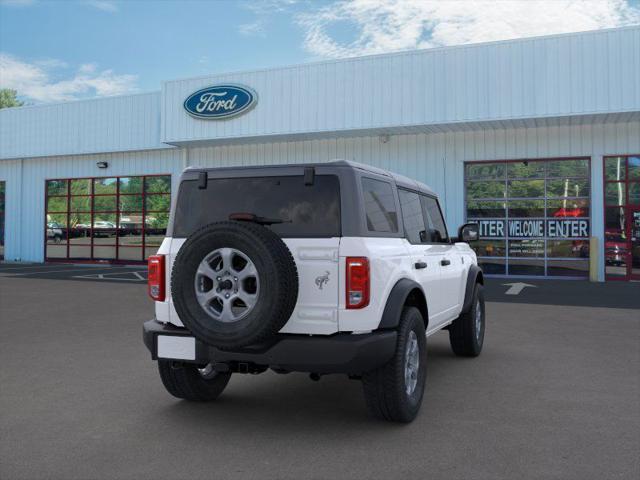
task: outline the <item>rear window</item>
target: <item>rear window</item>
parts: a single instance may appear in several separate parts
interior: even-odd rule
[[[282,237],[331,237],[340,236],[340,203],[339,180],[336,175],[316,175],[313,185],[304,185],[304,176],[292,176],[245,178],[209,179],[207,189],[199,189],[197,180],[184,181],[180,186],[174,220],[173,237],[187,237],[195,230],[209,223],[228,220],[230,215],[236,213],[248,213],[271,219],[280,219],[284,222],[265,226]]]

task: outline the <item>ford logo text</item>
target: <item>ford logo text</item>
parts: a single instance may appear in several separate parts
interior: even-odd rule
[[[201,89],[190,95],[184,102],[184,108],[193,117],[205,119],[224,119],[244,113],[253,107],[257,101],[257,94],[251,89],[245,86],[228,84],[226,85],[216,85]]]

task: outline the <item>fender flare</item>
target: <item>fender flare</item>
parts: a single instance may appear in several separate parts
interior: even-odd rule
[[[417,289],[420,293],[421,298],[411,299],[420,310],[425,322],[425,329],[428,323],[428,315],[427,310],[426,297],[422,288],[417,282],[409,279],[403,278],[396,283],[389,294],[378,329],[386,329],[397,328],[401,313],[403,308],[407,302],[411,293]]]
[[[473,293],[476,283],[481,283],[479,284],[484,285],[484,280],[482,271],[480,267],[476,265],[471,265],[470,270],[469,268],[466,284],[464,301],[461,313],[465,313],[470,310],[473,297]]]

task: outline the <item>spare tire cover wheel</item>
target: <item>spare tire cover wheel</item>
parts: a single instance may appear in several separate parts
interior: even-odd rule
[[[230,349],[263,342],[280,330],[291,316],[298,297],[298,277],[295,262],[287,246],[275,233],[260,225],[231,221],[210,224],[193,233],[182,246],[173,264],[171,283],[174,306],[182,322],[197,338],[216,347]]]

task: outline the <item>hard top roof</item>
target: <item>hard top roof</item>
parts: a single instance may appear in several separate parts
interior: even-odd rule
[[[336,167],[356,169],[392,178],[398,186],[420,191],[435,196],[437,195],[430,187],[423,183],[405,176],[380,168],[349,160],[338,159],[327,162],[323,162],[296,164],[253,165],[221,167],[203,167],[191,166],[186,168],[184,172],[209,171],[227,171],[266,170],[296,167],[300,168],[309,167]]]

